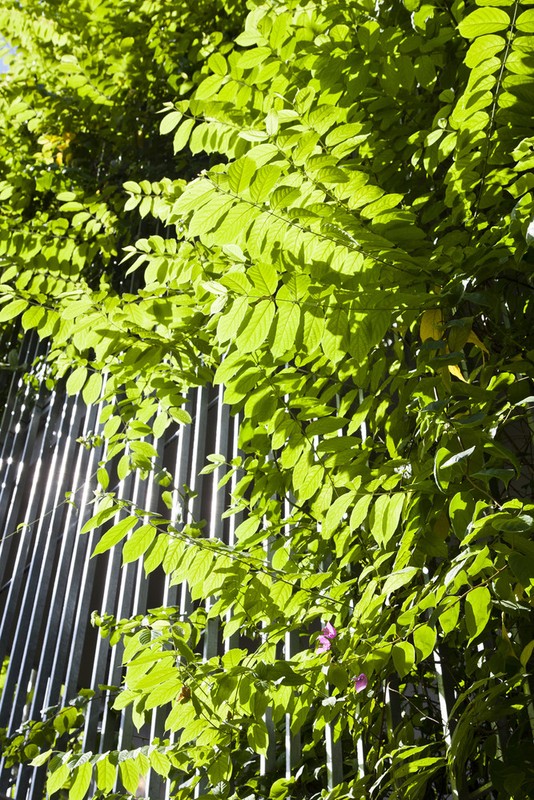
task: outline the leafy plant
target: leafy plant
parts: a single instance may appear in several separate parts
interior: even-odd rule
[[[234,39],[216,35],[197,55],[191,81],[171,83],[179,98],[166,101],[159,129],[173,149],[182,171],[153,181],[128,172],[126,208],[162,225],[124,248],[126,273],[138,276],[137,290],[112,289],[104,269],[99,287],[81,270],[49,285],[37,266],[26,267],[21,280],[14,251],[6,248],[0,321],[17,318],[49,342],[48,369],[90,403],[105,399],[102,433],[121,479],[134,471],[153,481],[154,445],[171,423],[187,424],[186,395],[193,386],[224,385],[225,401],[239,417],[240,456],[231,462],[215,453],[202,471],[237,479],[224,519],[244,512],[232,545],[202,535],[201,520],[172,522],[109,493],[106,464],[100,464],[101,495],[87,531],[112,520],[95,552],[124,543],[124,562],[143,557],[147,574],[161,566],[173,582],[186,581],[198,608],[187,621],[167,607],[131,620],[95,619],[104,634],[124,644],[125,681],[114,708],[130,707],[138,726],[154,708],[171,706],[164,727],[174,737],[125,754],[54,755],[49,764],[48,793],[67,788],[71,798],[83,798],[93,779],[102,797],[112,793],[117,776],[130,794],[149,767],[171,783],[175,797],[273,797],[528,797],[532,794],[531,605],[533,570],[532,461],[518,441],[532,436],[532,141],[531,118],[534,11],[520,3],[330,2],[250,2],[243,28]],[[285,723],[306,742],[299,773],[288,778],[280,765],[262,777],[257,765],[286,734]],[[83,248],[99,207],[61,194],[69,237],[81,226]],[[321,771],[325,730],[344,746],[346,781],[337,785]],[[223,639],[238,642],[224,653],[204,660],[196,648],[210,623],[219,624]],[[163,499],[170,508],[178,490],[170,475],[158,475]],[[48,237],[39,213],[32,209],[27,225]],[[201,170],[191,179],[182,169],[191,153]],[[19,245],[25,264],[33,245],[26,229]],[[41,159],[66,150],[48,138]],[[26,137],[24,106],[12,126]],[[101,219],[93,251],[105,254]]]

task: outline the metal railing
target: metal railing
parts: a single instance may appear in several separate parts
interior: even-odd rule
[[[121,645],[112,648],[89,623],[92,609],[122,619],[158,606],[177,606],[184,615],[193,609],[186,585],[172,585],[161,569],[145,578],[142,560],[121,566],[121,548],[90,558],[99,535],[98,529],[81,537],[80,530],[94,512],[91,502],[97,488],[96,469],[104,454],[100,445],[86,449],[77,441],[98,433],[99,406],[87,408],[80,397],[68,397],[60,386],[47,392],[37,370],[34,382],[26,382],[15,372],[9,388],[0,433],[2,482],[0,486],[0,664],[4,665],[3,688],[0,699],[0,725],[12,736],[26,720],[40,720],[43,709],[70,701],[81,688],[94,688],[98,694],[88,705],[82,746],[95,752],[140,745],[163,733],[163,717],[155,713],[149,730],[135,733],[128,708],[119,714],[109,710],[109,692],[97,687],[121,684]],[[192,395],[188,409],[193,419],[190,426],[176,426],[158,442],[159,469],[166,468],[175,476],[176,486],[187,486],[190,492],[185,504],[185,518],[208,520],[206,536],[224,537],[231,544],[236,518],[220,522],[226,489],[216,491],[219,475],[199,475],[207,454],[220,451],[232,459],[237,453],[237,424],[222,401],[222,391],[198,390]],[[43,797],[43,770],[24,766],[11,771],[0,758],[0,793],[19,799]],[[135,472],[109,489],[146,510],[156,510],[158,500],[151,480],[142,481]],[[203,640],[204,656],[209,657],[218,647],[218,626],[210,625]],[[39,345],[31,336],[24,341],[21,362],[32,363],[39,354]],[[184,515],[184,501],[177,495],[173,510],[159,509],[174,520]],[[154,786],[146,785],[147,796],[151,796],[160,780],[153,775]]]

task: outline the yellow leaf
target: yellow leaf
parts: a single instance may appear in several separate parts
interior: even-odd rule
[[[441,309],[427,309],[422,316],[420,326],[420,336],[422,341],[424,342],[429,339],[440,340],[442,336],[443,327],[442,329],[443,317]]]
[[[454,376],[461,380],[462,381],[467,383],[468,382],[464,377],[461,371],[459,366],[454,364],[450,364],[452,365],[448,365],[449,372]]]
[[[471,331],[467,339],[467,342],[471,343],[478,347],[482,352],[489,356],[489,351],[485,345],[473,331]]]

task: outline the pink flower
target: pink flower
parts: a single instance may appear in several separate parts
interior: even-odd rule
[[[361,674],[354,678],[354,686],[357,693],[364,690],[368,686],[368,681],[367,677],[363,672]]]
[[[331,641],[325,636],[320,635],[317,640],[320,645],[317,649],[317,654],[321,654],[326,652],[330,650],[331,646]]]
[[[324,653],[330,650],[331,646],[331,642],[337,635],[337,631],[331,623],[327,623],[322,630],[321,634],[318,638],[318,642],[320,646],[318,647],[317,652],[319,654]]]

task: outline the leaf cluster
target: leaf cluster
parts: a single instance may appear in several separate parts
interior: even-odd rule
[[[139,284],[119,293],[106,285],[48,283],[35,268],[21,280],[12,251],[7,249],[0,322],[15,319],[50,342],[49,368],[88,403],[104,402],[101,421],[107,455],[99,465],[100,498],[85,531],[101,530],[95,556],[121,544],[125,563],[142,558],[147,575],[161,566],[171,584],[186,582],[197,608],[185,618],[174,608],[157,609],[133,620],[95,619],[104,634],[124,646],[124,682],[114,708],[130,708],[139,727],[155,708],[164,710],[166,739],[134,752],[54,756],[49,765],[49,793],[67,787],[72,798],[82,798],[94,779],[101,794],[111,794],[118,776],[128,792],[149,768],[172,782],[174,797],[442,797],[528,797],[532,790],[531,620],[534,573],[532,481],[532,180],[532,36],[534,13],[527,3],[338,2],[253,2],[237,36],[216,35],[198,50],[191,39],[184,51],[197,68],[166,104],[158,124],[182,171],[157,177],[128,172],[126,210],[162,226],[126,246],[124,262]],[[190,493],[157,467],[159,441],[171,424],[188,425],[187,394],[196,387],[224,387],[224,400],[238,420],[240,455],[212,454],[201,473],[230,498],[220,519],[207,524],[191,515]],[[121,481],[134,471],[156,483],[169,515],[155,514],[108,490],[111,463]],[[56,196],[86,239],[101,207],[75,193]],[[302,759],[290,779],[274,754],[289,735],[302,737]],[[345,781],[337,785],[325,769],[324,737],[341,744]],[[328,652],[317,653],[316,635],[327,620],[338,632]],[[47,140],[40,155],[45,165],[58,141]],[[368,689],[357,694],[352,679],[364,672]],[[198,169],[193,178],[182,166],[189,158]],[[210,651],[213,630],[225,646]],[[33,211],[30,224],[49,235]],[[24,233],[24,254],[33,239]]]

